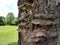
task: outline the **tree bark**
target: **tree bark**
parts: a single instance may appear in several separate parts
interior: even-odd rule
[[[59,42],[60,44],[59,38],[60,38],[59,34],[60,30],[59,32],[60,25],[59,21],[60,23],[59,19],[60,20],[59,18],[60,16],[59,17],[60,12],[59,7],[60,9],[60,3],[56,0],[18,0],[18,4],[19,14],[18,13],[19,22],[18,35],[19,39],[18,40],[18,45],[60,45]]]

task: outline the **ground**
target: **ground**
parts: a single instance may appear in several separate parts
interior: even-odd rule
[[[17,45],[18,39],[18,35],[17,30],[18,26],[0,26],[0,45]]]

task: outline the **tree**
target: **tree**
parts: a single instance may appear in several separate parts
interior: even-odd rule
[[[5,23],[5,17],[1,16],[0,17],[0,25],[4,25]]]
[[[14,14],[10,12],[9,12],[6,17],[6,23],[9,25],[11,25],[13,20],[14,20]]]
[[[18,37],[20,38],[18,39],[18,45],[60,45],[58,42],[60,42],[59,38],[60,38],[60,36],[58,34],[60,34],[60,33],[57,32],[59,30],[58,27],[60,27],[59,25],[59,11],[57,10],[58,8],[57,7],[59,7],[59,6],[57,6],[59,1],[56,0],[18,0],[18,9],[19,9],[19,15],[18,15],[18,18],[19,18],[19,28],[18,28]],[[57,39],[58,39],[58,40]],[[59,41],[58,40],[59,40]]]
[[[18,18],[16,16],[12,22],[12,25],[18,25]]]

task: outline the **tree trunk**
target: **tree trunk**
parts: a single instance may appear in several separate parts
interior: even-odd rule
[[[18,34],[19,38],[18,41],[18,45],[60,45],[59,42],[60,44],[60,40],[59,37],[60,39],[59,33],[60,31],[59,30],[60,26],[59,21],[60,23],[59,19],[60,9],[59,11],[60,5],[59,1],[55,0],[18,0],[18,4],[19,14],[18,13],[19,23]]]

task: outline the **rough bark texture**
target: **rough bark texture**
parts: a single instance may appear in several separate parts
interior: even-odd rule
[[[59,22],[60,18],[60,14],[59,16],[60,12],[60,11],[59,7],[60,9],[60,4],[59,0],[18,0],[18,4],[19,14],[18,13],[19,22],[18,35],[19,36],[18,45],[60,45],[60,36],[59,31],[60,33],[59,28],[60,30],[60,23],[59,25],[60,21]]]

